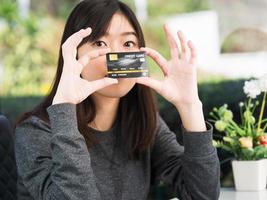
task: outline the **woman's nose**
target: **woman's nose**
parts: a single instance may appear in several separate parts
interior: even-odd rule
[[[123,51],[122,47],[120,45],[116,44],[111,44],[113,45],[109,45],[111,46],[109,47],[111,52],[119,52]]]

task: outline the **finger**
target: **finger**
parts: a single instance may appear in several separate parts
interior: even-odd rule
[[[110,52],[110,49],[109,48],[105,48],[105,49],[96,50],[92,51],[89,53],[84,55],[80,58],[78,59],[78,63],[80,63],[80,66],[78,66],[78,73],[80,74],[85,66],[89,64],[90,60],[92,60],[104,55],[106,55],[106,53]]]
[[[113,84],[117,84],[118,82],[118,80],[117,79],[109,78],[106,77],[104,78],[93,81],[91,81],[87,83],[88,87],[88,91],[90,94],[96,91],[108,86]]]
[[[141,49],[140,47],[140,50],[145,51],[147,55],[151,57],[160,67],[164,74],[165,75],[169,74],[168,73],[168,68],[167,63],[168,63],[166,59],[158,52],[155,50],[151,48],[146,47],[142,47]]]
[[[197,51],[193,43],[191,42],[193,41],[188,41],[188,46],[190,50],[190,55],[191,53],[190,58],[190,62],[189,60],[190,64],[196,64],[197,58]]]
[[[83,67],[87,65],[89,63],[89,59],[90,60],[88,55],[86,54],[87,55],[83,55],[80,59],[79,57],[78,61]]]
[[[174,38],[171,33],[169,28],[167,24],[164,25],[164,30],[167,38],[171,53],[171,57],[174,58],[179,58],[179,48]]]
[[[136,81],[137,83],[145,85],[155,90],[156,92],[161,93],[161,90],[162,82],[149,77],[138,77],[140,78],[136,78]]]
[[[84,38],[91,34],[92,30],[89,26],[88,28],[84,29],[82,29],[79,31],[70,36],[67,41],[68,41],[67,44],[71,45],[69,46],[77,47],[79,44],[83,39]]]
[[[101,56],[105,55],[110,52],[110,49],[108,48],[104,48],[106,49],[95,50],[90,52],[89,55],[90,60],[97,58]]]
[[[75,58],[76,56],[77,47],[82,40],[89,35],[92,31],[92,29],[90,27],[86,29],[82,29],[79,31],[70,36],[64,43],[62,46],[63,57],[68,57]]]
[[[178,31],[177,34],[180,41],[181,47],[181,59],[186,60],[187,60],[188,56],[188,49],[185,35],[180,31]]]
[[[83,67],[87,65],[90,61],[90,60],[95,59],[101,56],[106,55],[109,51],[110,53],[110,49],[108,48],[104,48],[106,49],[95,50],[91,51],[88,53],[84,55],[80,58],[79,57],[78,61]]]

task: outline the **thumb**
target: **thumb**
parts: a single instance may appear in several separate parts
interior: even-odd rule
[[[117,79],[109,78],[106,77],[104,78],[93,81],[88,82],[88,87],[89,85],[88,89],[90,93],[90,94],[96,91],[108,86],[113,84],[117,84],[118,82],[118,80]]]
[[[153,89],[158,93],[161,94],[161,89],[162,85],[161,81],[159,81],[150,77],[140,77],[136,79],[136,82],[140,84],[142,84],[149,87]]]

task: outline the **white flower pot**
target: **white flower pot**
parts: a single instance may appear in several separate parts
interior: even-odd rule
[[[252,161],[235,161],[237,160],[232,161],[233,174],[234,178],[235,186],[236,190],[241,191],[256,191],[263,190],[266,188],[267,182],[267,160],[265,159],[260,159],[262,160]]]

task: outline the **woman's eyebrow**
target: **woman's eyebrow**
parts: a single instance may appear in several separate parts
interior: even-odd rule
[[[124,32],[120,34],[123,36],[132,35],[136,36],[138,35],[134,32]]]
[[[131,31],[127,32],[123,32],[119,34],[122,36],[124,36],[133,35],[137,37],[137,34],[135,32]],[[106,31],[105,36],[109,36],[111,34],[107,32]]]

